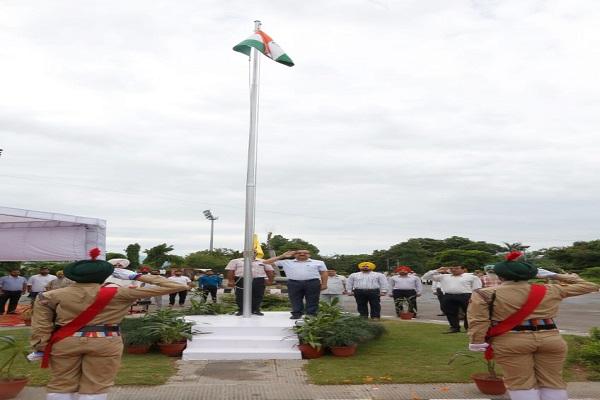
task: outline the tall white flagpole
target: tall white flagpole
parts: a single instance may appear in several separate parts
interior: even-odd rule
[[[247,171],[246,194],[245,225],[244,254],[243,295],[243,318],[251,318],[252,280],[253,282],[251,264],[254,259],[254,253],[253,238],[255,227],[256,183],[257,161],[257,150],[258,134],[257,136],[260,69],[260,60],[257,48],[252,47],[250,54],[250,119],[249,138]],[[261,26],[261,22],[257,20],[255,23],[255,31],[259,30]]]

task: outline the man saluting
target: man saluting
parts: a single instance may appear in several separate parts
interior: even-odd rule
[[[127,313],[131,304],[138,299],[167,294],[188,289],[180,284],[159,276],[138,274],[133,271],[117,268],[105,261],[96,259],[101,252],[97,248],[90,251],[92,259],[75,262],[64,269],[65,276],[75,282],[71,286],[41,293],[37,297],[32,320],[31,347],[37,352],[30,355],[30,359],[42,357],[42,369],[50,365],[51,375],[47,388],[47,400],[106,400],[108,390],[114,383],[114,379],[120,366],[123,345],[120,335],[119,324]],[[156,286],[149,288],[104,286],[103,282],[111,275],[120,279],[135,280]]]

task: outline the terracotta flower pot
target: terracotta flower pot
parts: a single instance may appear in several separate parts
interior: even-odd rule
[[[25,378],[21,378],[23,379],[0,380],[0,400],[5,400],[15,398],[22,390],[26,385],[30,379]]]
[[[24,322],[26,326],[31,326],[31,319],[25,319]]]
[[[166,344],[160,343],[158,343],[159,350],[161,353],[171,357],[176,357],[180,356],[187,345],[187,341],[183,342],[179,342]]]
[[[414,313],[410,312],[400,312],[399,317],[404,320],[410,320],[414,317]]]
[[[471,376],[479,390],[484,394],[495,395],[500,395],[506,393],[506,388],[503,381],[501,377],[494,378],[489,376],[489,374],[485,373],[476,373]]]
[[[346,346],[334,346],[330,347],[331,352],[334,356],[341,357],[349,357],[355,354],[357,346],[355,343],[354,345]]]
[[[302,344],[298,345],[298,347],[301,352],[304,359],[312,359],[322,357],[324,353],[324,347],[322,346],[318,349],[317,349],[313,347],[308,344]]]
[[[125,347],[126,353],[131,354],[144,354],[148,352],[151,346],[152,345],[128,345]]]

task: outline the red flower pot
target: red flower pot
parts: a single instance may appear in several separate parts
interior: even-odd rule
[[[414,313],[410,312],[400,312],[399,317],[404,320],[410,320],[414,317]]]
[[[331,352],[334,356],[341,357],[349,357],[355,354],[357,346],[355,343],[354,345],[346,346],[334,346],[330,347]]]
[[[312,359],[322,357],[324,353],[324,347],[322,346],[318,349],[317,349],[313,347],[308,344],[302,344],[298,345],[298,347],[301,352],[304,359]]]
[[[21,392],[28,382],[27,377],[22,379],[0,380],[0,400],[6,400],[14,398]]]
[[[187,341],[183,342],[179,342],[173,343],[168,344],[158,343],[159,350],[161,353],[171,357],[176,357],[180,356],[187,345]]]
[[[131,354],[144,354],[148,352],[151,346],[152,345],[127,345],[125,348],[126,353]]]
[[[476,373],[471,376],[479,390],[484,394],[495,395],[500,395],[506,393],[506,388],[503,381],[502,377],[495,378],[491,377],[486,373]]]

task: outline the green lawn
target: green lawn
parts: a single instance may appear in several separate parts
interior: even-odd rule
[[[465,333],[445,335],[441,333],[447,330],[445,325],[394,321],[389,321],[384,323],[388,331],[383,337],[372,342],[359,345],[357,353],[354,357],[346,358],[333,357],[329,355],[318,359],[310,360],[306,368],[311,382],[317,384],[352,384],[375,383],[437,383],[470,382],[470,375],[475,372],[485,372],[485,363],[479,362],[469,365],[462,365],[468,359],[460,359],[448,366],[448,361],[455,352],[467,350],[468,339]],[[569,360],[565,373],[566,378],[574,382],[588,379],[586,371],[573,360]],[[573,338],[565,336],[570,346],[575,344]]]
[[[175,362],[178,358],[171,358],[158,353],[151,353],[143,355],[133,355],[123,354],[122,365],[116,379],[116,385],[158,385],[165,384],[168,379],[176,373]],[[39,368],[39,362],[31,363],[24,361],[18,361],[16,373],[30,376],[29,386],[42,386],[47,383],[49,375],[49,370]],[[22,328],[24,329],[0,330],[0,334],[14,336],[24,341],[28,341],[30,332],[29,328]]]

